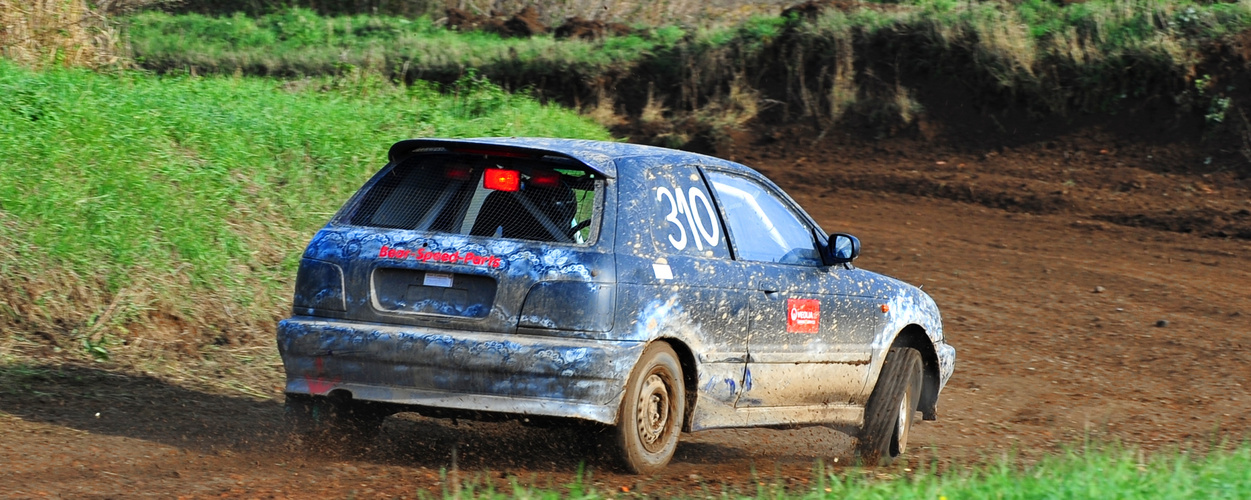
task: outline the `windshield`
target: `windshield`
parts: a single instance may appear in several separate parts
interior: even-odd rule
[[[591,244],[598,215],[597,205],[603,180],[575,162],[561,159],[551,161],[500,156],[437,154],[418,156],[405,160],[390,171],[365,194],[347,222],[353,225],[586,245]]]

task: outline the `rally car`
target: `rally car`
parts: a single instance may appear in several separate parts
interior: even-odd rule
[[[953,372],[955,349],[945,341],[936,302],[916,287],[851,265],[861,249],[855,236],[827,233],[776,185],[751,168],[713,157],[642,145],[562,139],[491,138],[466,140],[412,139],[391,146],[388,164],[367,182],[310,241],[299,264],[291,317],[278,324],[277,340],[286,371],[287,418],[300,431],[370,435],[391,412],[410,411],[437,417],[542,419],[598,423],[621,466],[636,473],[655,473],[670,461],[682,432],[731,427],[789,427],[819,424],[855,428],[857,452],[866,463],[886,463],[905,452],[915,414],[935,420],[939,393]]]

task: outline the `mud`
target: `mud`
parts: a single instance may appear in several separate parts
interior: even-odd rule
[[[567,19],[552,32],[557,39],[574,38],[588,40],[602,39],[606,36],[626,36],[635,34],[635,30],[625,24],[613,22],[605,22],[598,20],[590,20],[575,16]]]
[[[550,30],[541,20],[537,9],[533,6],[528,6],[512,16],[505,16],[495,12],[490,15],[478,15],[468,11],[452,7],[445,10],[447,27],[462,31],[468,31],[479,30],[497,34],[503,37],[529,37],[546,33]]]
[[[854,472],[847,435],[832,428],[710,431],[684,435],[673,464],[657,477],[628,476],[605,469],[584,429],[426,419],[409,414],[389,418],[380,437],[353,453],[295,442],[280,432],[279,370],[275,369],[268,400],[191,389],[140,374],[112,372],[107,365],[46,364],[0,370],[0,490],[11,496],[130,497],[409,497],[453,491],[459,479],[510,491],[512,482],[564,490],[587,460],[584,483],[600,490],[662,495],[703,495],[731,491],[754,493],[760,484],[805,488],[817,459],[845,474],[900,475],[934,461],[943,471],[1015,453],[1025,462],[1087,440],[1116,441],[1152,450],[1180,448],[1202,451],[1224,439],[1237,443],[1248,436],[1251,396],[1244,385],[1251,379],[1251,240],[1246,236],[1251,206],[1251,182],[1243,174],[1206,167],[1205,157],[1182,144],[1119,143],[1094,129],[1044,142],[994,150],[938,147],[928,143],[795,136],[768,145],[742,137],[725,155],[758,168],[787,188],[828,230],[854,233],[864,242],[859,266],[921,284],[942,308],[948,340],[961,350],[955,374],[940,399],[937,422],[918,421],[909,459],[891,468]]]
[[[505,37],[529,37],[544,34],[551,31],[557,39],[573,38],[587,40],[595,40],[610,36],[628,36],[637,32],[627,24],[586,19],[579,16],[568,17],[562,24],[552,29],[544,23],[537,8],[533,6],[527,6],[510,17],[493,11],[490,15],[478,15],[468,11],[452,7],[446,9],[446,25],[459,31],[469,31],[478,30],[495,33]]]
[[[851,12],[866,7],[876,10],[891,10],[894,6],[887,4],[868,4],[857,1],[845,0],[810,0],[805,2],[792,5],[782,10],[781,17],[788,18],[802,18],[810,21],[818,19],[821,15],[830,10],[834,9],[844,12]]]

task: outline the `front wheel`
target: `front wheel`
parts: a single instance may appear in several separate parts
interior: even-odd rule
[[[628,471],[640,474],[650,474],[660,471],[671,459],[676,449],[685,411],[685,391],[680,364],[676,354],[670,346],[663,342],[655,342],[647,347],[627,382],[613,439],[618,456]]]
[[[866,405],[863,426],[857,435],[856,450],[865,465],[888,465],[906,451],[910,431],[922,392],[923,372],[923,363],[919,352],[914,348],[899,347],[889,350],[876,385]]]

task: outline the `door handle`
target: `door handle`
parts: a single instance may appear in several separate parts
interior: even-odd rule
[[[758,284],[758,288],[767,294],[772,294],[777,293],[780,289],[777,283],[770,281],[764,281]]]

